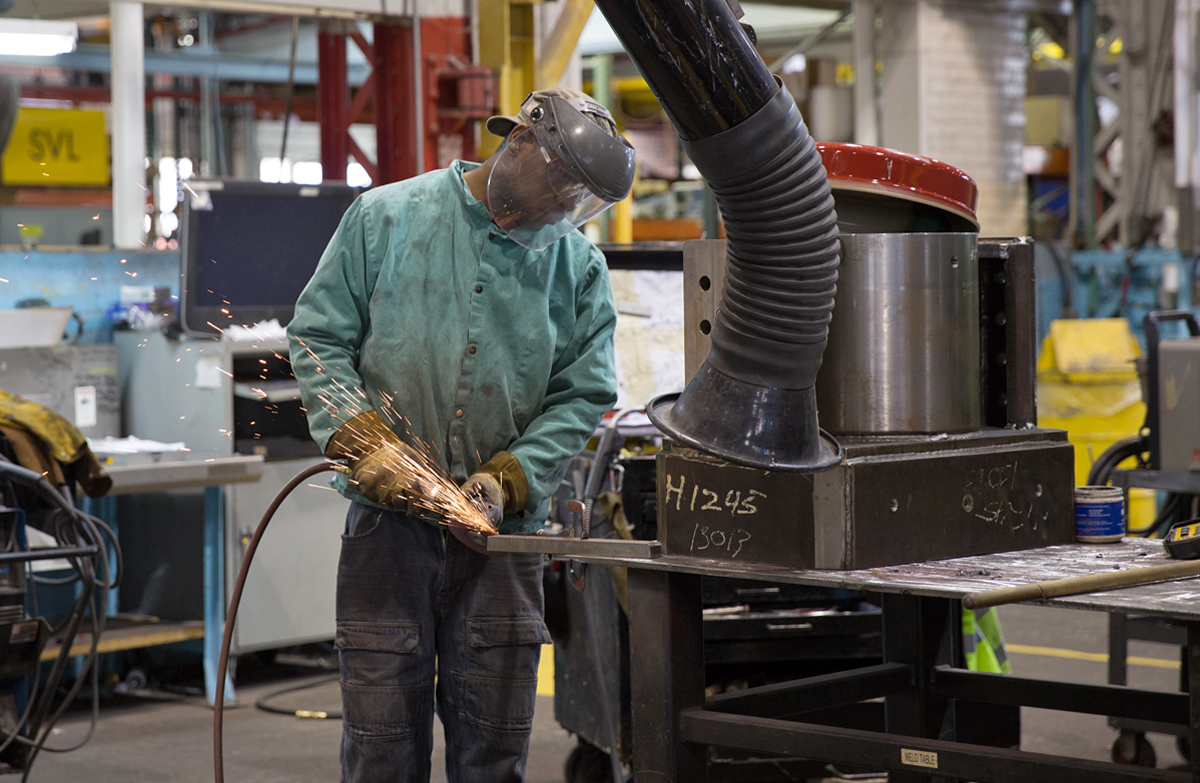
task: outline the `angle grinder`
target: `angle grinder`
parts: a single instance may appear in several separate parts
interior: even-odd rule
[[[448,524],[451,534],[462,544],[472,550],[492,557],[502,557],[506,553],[489,551],[487,547],[487,538],[492,534],[470,529],[460,525]],[[491,502],[480,493],[470,495],[470,502],[475,505],[491,523],[494,528],[498,530],[503,518],[503,509],[498,505]]]

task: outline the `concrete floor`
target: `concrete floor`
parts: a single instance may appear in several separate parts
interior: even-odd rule
[[[31,781],[86,781],[90,783],[201,783],[212,779],[211,710],[196,698],[161,697],[132,699],[103,710],[96,735],[88,746],[68,754],[42,754],[30,777]],[[226,776],[233,783],[327,783],[338,778],[339,721],[298,720],[242,706],[225,713]],[[1104,661],[1095,659],[1106,651],[1107,620],[1103,614],[1025,606],[1003,608],[1001,617],[1017,675],[1102,684],[1107,673]],[[1116,734],[1103,717],[1025,709],[1022,714],[1022,749],[1106,761]],[[561,783],[563,762],[575,742],[553,719],[553,698],[539,695],[528,770],[528,783]],[[1129,655],[1147,659],[1130,669],[1130,686],[1163,690],[1178,688],[1178,648],[1132,641]],[[291,708],[338,709],[339,703],[336,682],[280,699],[278,705]],[[305,680],[276,680],[238,687],[239,700],[248,705],[262,695]],[[63,720],[54,741],[61,746],[71,744],[87,730],[87,715],[79,714]],[[1159,768],[1182,764],[1171,736],[1149,735],[1158,755]],[[439,735],[435,751],[433,781],[444,781],[442,745]]]

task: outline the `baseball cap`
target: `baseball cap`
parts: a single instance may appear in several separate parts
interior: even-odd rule
[[[487,120],[485,126],[490,133],[502,137],[507,137],[514,127],[520,124],[532,125],[533,121],[529,113],[544,101],[552,97],[557,97],[567,101],[573,107],[614,138],[618,135],[615,122],[608,109],[583,92],[569,88],[556,87],[531,92],[523,102],[519,113],[515,116],[495,115]]]

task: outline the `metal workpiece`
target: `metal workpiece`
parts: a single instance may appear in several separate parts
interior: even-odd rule
[[[1061,431],[995,429],[956,435],[843,438],[844,461],[828,472],[800,476],[732,464],[671,442],[658,457],[658,535],[664,554],[750,565],[849,570],[1033,548],[1073,542],[1073,448]]]
[[[661,545],[656,541],[592,538],[585,539],[570,537],[534,535],[492,535],[487,537],[487,552],[492,553],[536,553],[567,557],[616,557],[642,559],[653,559],[661,556]]]
[[[949,433],[976,430],[981,427],[979,285],[975,233],[942,233],[938,234],[842,234],[842,261],[835,306],[829,330],[829,343],[817,381],[817,401],[823,425],[833,434]]]

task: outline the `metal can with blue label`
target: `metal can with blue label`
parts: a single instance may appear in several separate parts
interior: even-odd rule
[[[1108,543],[1121,541],[1125,534],[1125,501],[1123,489],[1106,486],[1080,486],[1075,489],[1076,540],[1085,543]]]

